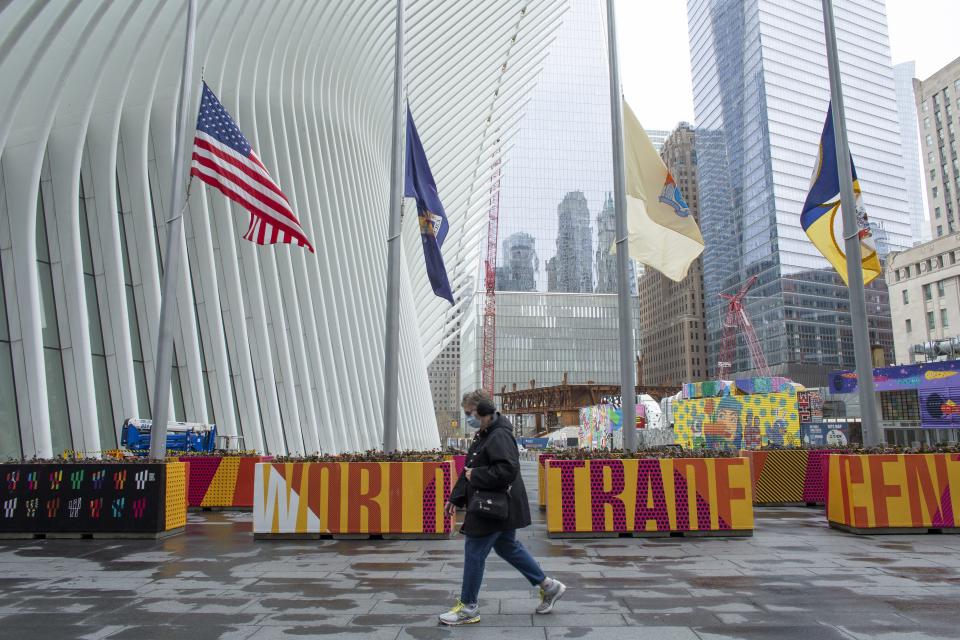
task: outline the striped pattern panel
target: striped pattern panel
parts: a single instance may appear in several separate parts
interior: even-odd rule
[[[803,502],[805,482],[809,451],[801,450],[784,450],[780,451],[763,451],[749,452],[753,468],[754,490],[754,504],[786,504]]]
[[[255,465],[260,462],[268,461],[270,457],[252,456],[204,457],[192,456],[181,458],[181,461],[189,463],[188,503],[190,507],[204,507],[247,508],[253,506],[253,486]]]

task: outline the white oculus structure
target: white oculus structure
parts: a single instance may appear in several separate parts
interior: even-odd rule
[[[241,239],[249,215],[194,179],[186,209],[177,298],[171,419],[216,423],[221,434],[242,436],[242,447],[277,454],[362,450],[381,446],[381,423],[395,1],[317,2],[313,0],[211,0],[199,3],[190,112],[195,119],[203,74],[288,197],[317,253],[286,245],[258,246]],[[115,447],[123,419],[148,416],[153,394],[162,269],[186,8],[185,0],[130,2],[13,0],[0,8],[0,204],[0,457],[48,457],[69,449],[95,454]],[[403,222],[400,321],[399,449],[439,446],[426,368],[452,336],[475,291],[493,169],[518,128],[550,42],[568,7],[568,0],[488,0],[482,3],[407,0],[405,86],[452,227],[443,250],[456,305],[434,297],[425,273],[415,210],[408,202]],[[192,124],[184,134],[190,150]]]

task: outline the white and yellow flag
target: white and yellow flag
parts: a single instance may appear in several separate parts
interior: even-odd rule
[[[703,250],[704,242],[698,227],[672,176],[664,164],[630,107],[623,101],[624,144],[628,234],[628,246],[630,257],[647,266],[655,269],[675,281],[681,281],[686,275],[690,266]]]

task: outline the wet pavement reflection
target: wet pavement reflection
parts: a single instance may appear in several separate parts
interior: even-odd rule
[[[753,538],[547,540],[542,514],[536,507],[536,464],[524,462],[524,474],[535,523],[519,535],[548,572],[571,587],[552,615],[535,616],[536,594],[520,575],[493,554],[488,562],[481,598],[481,624],[455,629],[437,627],[436,616],[456,600],[462,569],[462,540],[385,540],[252,541],[250,513],[191,512],[186,534],[162,541],[52,540],[0,541],[0,638],[121,638],[256,639],[292,637],[416,639],[492,637],[502,640],[515,638],[654,639],[954,639],[960,635],[960,535],[856,536],[828,529],[821,510],[802,508],[759,508]]]

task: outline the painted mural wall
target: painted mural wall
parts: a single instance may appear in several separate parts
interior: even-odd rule
[[[622,409],[611,404],[601,404],[582,408],[579,415],[578,438],[580,448],[597,449],[618,447],[622,445]],[[637,428],[644,428],[646,419],[646,412],[644,404],[636,404],[636,411]]]
[[[676,442],[687,448],[702,448],[726,450],[752,449],[764,446],[800,446],[800,428],[796,389],[789,387],[779,392],[680,400],[674,404],[674,427]]]

